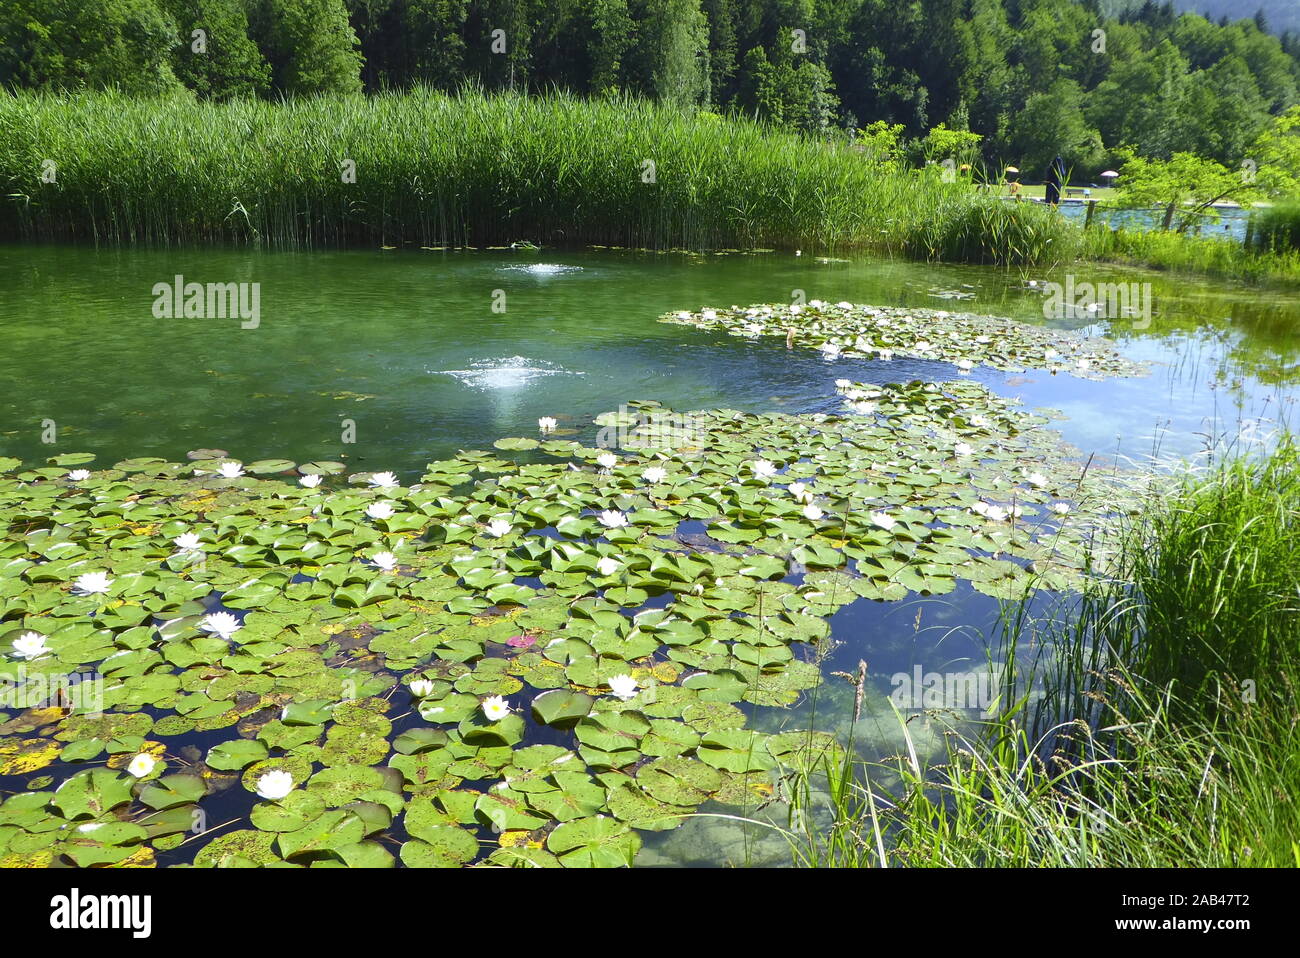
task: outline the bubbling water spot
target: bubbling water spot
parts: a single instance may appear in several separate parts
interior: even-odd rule
[[[519,355],[503,359],[485,359],[472,362],[469,369],[431,371],[433,375],[448,375],[465,385],[475,389],[488,390],[510,389],[523,387],[539,378],[555,375],[585,375],[584,372],[571,370],[540,360],[533,360]]]
[[[534,276],[545,277],[581,272],[584,267],[577,266],[542,263],[535,264],[508,266],[500,268],[504,271],[514,271],[527,273]]]

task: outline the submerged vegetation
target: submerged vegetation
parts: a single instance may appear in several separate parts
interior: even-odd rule
[[[1061,621],[1042,620],[1020,602],[1009,619],[1007,635],[1020,639],[1010,656],[1031,657],[1032,688],[1003,700],[1000,715],[973,729],[932,713],[946,731],[946,753],[936,766],[917,756],[907,725],[901,726],[908,746],[896,760],[866,764],[844,757],[831,771],[834,821],[827,832],[787,831],[801,860],[828,865],[1156,867],[1300,866],[1300,763],[1300,730],[1295,721],[1295,667],[1300,646],[1300,476],[1296,445],[1285,436],[1270,457],[1229,460],[1207,477],[1188,480],[1162,503],[1153,503],[1127,533],[1112,576],[1092,583]]]

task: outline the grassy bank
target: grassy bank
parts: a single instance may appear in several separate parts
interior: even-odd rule
[[[1243,280],[1260,283],[1300,283],[1300,251],[1286,248],[1246,247],[1239,243],[1221,239],[1187,236],[1168,231],[1111,230],[1103,226],[1095,226],[1081,232],[1079,255],[1085,259],[1192,274]]]
[[[894,761],[832,769],[834,824],[826,833],[791,833],[801,862],[844,866],[1296,866],[1300,864],[1300,734],[1295,719],[1295,667],[1300,654],[1300,463],[1294,443],[1285,442],[1269,461],[1228,463],[1209,479],[1188,483],[1133,530],[1116,577],[1084,596],[1068,628],[1013,619],[1042,653],[1037,665],[1044,695],[1024,698],[978,731],[950,731],[946,758],[929,768],[910,746]]]
[[[276,248],[358,244],[493,245],[525,240],[548,245],[600,244],[652,248],[802,248],[809,252],[861,248],[984,262],[1046,265],[1068,255],[1067,230],[1028,206],[1011,210],[1001,201],[865,158],[860,154],[750,122],[679,112],[640,100],[586,101],[571,97],[457,96],[419,91],[365,98],[200,104],[185,99],[148,101],[105,94],[76,97],[23,95],[0,97],[0,169],[5,177],[0,235],[11,238],[140,243],[259,242]],[[343,162],[355,163],[355,182],[347,182]],[[41,180],[53,161],[54,183]]]

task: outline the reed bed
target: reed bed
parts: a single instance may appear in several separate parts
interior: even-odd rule
[[[201,103],[185,98],[140,101],[111,92],[73,96],[22,93],[0,97],[0,169],[6,198],[0,210],[0,237],[136,244],[252,243],[281,248],[363,245],[487,246],[526,241],[546,245],[599,244],[652,249],[803,248],[811,252],[859,249],[1037,266],[1045,247],[1022,243],[1017,230],[979,232],[968,226],[977,209],[1001,225],[1000,203],[872,159],[845,146],[813,141],[757,122],[684,112],[639,99],[585,100],[561,93],[539,97],[464,92],[455,96],[420,89],[371,97]],[[958,224],[961,241],[943,241],[942,223]],[[55,163],[55,182],[41,181],[47,159]],[[354,164],[356,182],[346,182],[344,161]]]

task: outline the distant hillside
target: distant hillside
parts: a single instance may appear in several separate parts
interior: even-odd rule
[[[1173,0],[1175,8],[1180,12],[1189,11],[1195,12],[1215,21],[1225,15],[1232,20],[1253,18],[1257,10],[1263,9],[1270,32],[1279,35],[1288,30],[1300,32],[1300,0]],[[1142,6],[1144,0],[1101,0],[1101,8],[1107,15],[1115,15],[1124,10]]]
[[[1264,11],[1270,32],[1280,34],[1287,30],[1300,31],[1300,0],[1175,0],[1175,7],[1181,11],[1190,10],[1216,20],[1225,14],[1231,19],[1251,18],[1259,8]]]

